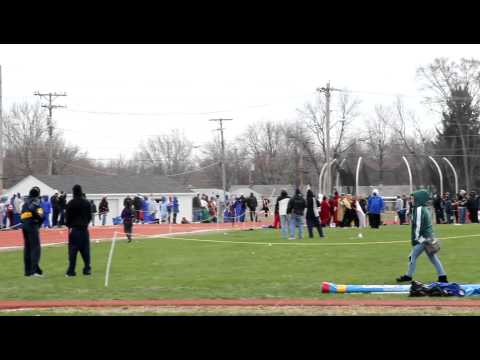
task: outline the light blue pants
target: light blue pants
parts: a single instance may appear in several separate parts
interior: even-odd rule
[[[406,275],[412,278],[416,268],[416,263],[417,259],[422,253],[425,249],[423,244],[416,244],[413,248],[409,258],[408,270]],[[427,253],[427,255],[430,261],[434,266],[437,272],[438,276],[442,276],[446,274],[440,261],[436,254],[431,255]]]
[[[303,238],[304,217],[303,215],[291,214],[290,217],[290,237],[293,238],[295,237],[295,228],[298,227],[298,238],[301,239]]]
[[[101,215],[102,223],[103,226],[106,225],[107,214],[105,213]]]
[[[288,215],[280,215],[281,230],[281,234],[282,238],[287,238],[288,236],[288,220]]]

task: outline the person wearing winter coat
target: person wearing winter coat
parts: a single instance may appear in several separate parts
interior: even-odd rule
[[[168,216],[167,217],[167,221],[170,225],[171,222],[171,218],[172,212],[173,201],[171,196],[168,197],[167,212]]]
[[[177,218],[179,211],[179,205],[178,198],[175,196],[173,196],[172,208],[173,216],[173,224],[177,224]]]
[[[355,209],[358,220],[358,227],[361,228],[366,228],[366,215],[363,208],[362,209],[361,203],[362,197],[359,197],[359,198],[355,200],[354,211]]]
[[[20,213],[20,217],[22,224],[22,232],[24,240],[24,275],[28,277],[33,276],[42,276],[43,272],[39,266],[41,254],[40,236],[39,231],[44,219],[43,210],[41,206],[40,195],[40,189],[35,186],[30,190],[29,195],[23,205]]]
[[[122,211],[121,216],[125,233],[129,243],[132,241],[133,223],[133,222],[135,218],[135,211],[131,202],[126,202]]]
[[[164,196],[162,196],[160,204],[160,219],[161,223],[165,223],[167,222],[168,210],[168,201],[166,197]]]
[[[92,221],[91,219],[92,226],[95,226],[95,218],[97,211],[97,207],[94,201],[92,200],[90,200],[91,211],[92,215]]]
[[[23,203],[24,203],[20,194],[18,192],[13,202],[14,210],[13,212],[14,224],[15,225],[19,224],[21,219],[20,220],[20,215],[22,211]]]
[[[247,206],[250,214],[250,218],[251,222],[256,221],[254,222],[258,222],[258,218],[257,215],[256,210],[258,203],[257,204],[257,199],[252,192],[248,198],[247,197],[246,204]]]
[[[367,206],[368,211],[369,221],[371,228],[378,229],[380,225],[381,221],[381,214],[384,210],[384,202],[383,197],[380,196],[378,190],[374,189],[371,195],[368,200],[368,208]]]
[[[59,217],[59,221],[58,225],[61,227],[65,225],[65,214],[67,202],[66,199],[67,196],[65,192],[63,191],[61,191],[58,199]]]
[[[106,195],[104,195],[99,205],[98,212],[99,210],[98,216],[99,214],[99,219],[101,219],[103,227],[106,223],[107,214],[109,211],[109,206]]]
[[[135,222],[138,223],[142,221],[143,221],[143,200],[140,194],[138,194],[134,197],[133,202],[133,204],[135,212]]]
[[[313,238],[313,228],[317,229],[320,237],[324,237],[323,229],[320,223],[319,218],[320,214],[319,210],[320,204],[310,188],[309,190],[308,188],[306,196],[306,219],[309,238]]]
[[[76,260],[79,251],[84,263],[83,275],[90,276],[91,272],[90,240],[88,226],[91,221],[91,206],[88,200],[85,199],[81,186],[77,184],[72,187],[73,199],[69,201],[66,207],[66,225],[69,231],[68,242],[68,258],[69,264],[65,275],[68,277],[76,276]]]
[[[446,221],[448,224],[452,224],[453,222],[453,218],[454,212],[453,210],[452,201],[448,192],[443,195],[443,200],[445,207]]]
[[[441,224],[445,223],[444,216],[444,206],[443,199],[438,195],[440,194],[436,194],[434,195],[433,206],[435,211],[436,223],[437,224]]]
[[[295,240],[295,228],[298,228],[298,239],[303,239],[303,235],[304,215],[306,207],[306,202],[299,188],[297,188],[295,192],[295,196],[291,198],[288,204],[287,212],[290,216],[290,240]]]
[[[286,190],[282,190],[280,195],[277,199],[276,204],[277,204],[280,221],[281,231],[281,236],[286,239],[288,236],[289,220],[289,216],[287,212],[288,206],[290,199],[288,195]]]
[[[240,222],[245,222],[246,214],[246,199],[242,193],[239,199],[240,205],[240,213],[238,214]]]
[[[425,190],[419,190],[412,193],[413,201],[413,206],[411,222],[411,238],[412,250],[409,256],[408,269],[405,275],[400,276],[397,280],[397,282],[411,282],[416,269],[416,262],[418,257],[425,251],[430,261],[434,266],[438,275],[438,282],[448,282],[446,273],[438,256],[435,251],[429,250],[429,248],[426,244],[431,242],[434,238],[434,234],[432,224],[432,216],[427,206],[427,202],[429,198],[429,193]]]
[[[44,220],[42,226],[42,227],[47,228],[51,228],[50,219],[51,208],[51,204],[49,200],[48,195],[44,195],[42,198],[41,205],[44,215]]]
[[[54,195],[52,195],[50,199],[52,212],[52,227],[54,227],[58,226],[59,212],[60,214],[59,203],[59,194],[58,190],[54,190]]]
[[[324,227],[328,227],[330,223],[331,213],[331,209],[327,196],[323,196],[323,198],[320,207],[320,217],[321,225]]]

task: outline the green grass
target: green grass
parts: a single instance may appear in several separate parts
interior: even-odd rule
[[[164,238],[154,239],[139,239],[129,244],[124,241],[117,242],[113,259],[109,288],[104,288],[104,276],[110,243],[91,244],[93,274],[90,278],[81,275],[82,260],[79,256],[76,278],[64,278],[67,263],[67,246],[46,247],[42,249],[41,265],[46,275],[44,278],[24,278],[23,273],[22,251],[0,252],[0,300],[89,299],[171,299],[218,298],[230,299],[251,298],[370,298],[407,299],[407,295],[372,295],[356,294],[340,295],[320,294],[321,281],[330,281],[342,284],[394,284],[396,277],[406,271],[408,255],[411,247],[409,239],[410,231],[409,226],[384,226],[380,230],[362,229],[363,238],[357,238],[357,229],[327,229],[325,239],[281,240],[278,230],[268,229],[184,235],[178,237],[191,239],[225,241],[217,243]],[[479,225],[472,224],[462,226],[444,225],[435,227],[436,234],[441,238],[459,236],[467,237],[444,239],[440,257],[451,281],[462,283],[480,283],[479,263],[480,247]],[[430,282],[436,280],[435,270],[423,254],[417,264],[416,280]],[[363,244],[376,241],[393,242],[382,244]],[[346,245],[326,245],[340,243],[363,243]]]

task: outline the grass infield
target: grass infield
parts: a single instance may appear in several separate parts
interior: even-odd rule
[[[44,278],[27,278],[23,276],[23,254],[21,250],[0,252],[0,300],[9,300],[172,299],[314,298],[330,298],[408,299],[408,295],[322,294],[319,289],[323,280],[343,284],[395,284],[395,278],[405,272],[410,248],[410,226],[387,225],[378,230],[362,229],[363,238],[358,238],[359,229],[326,229],[326,237],[300,240],[282,240],[278,230],[265,229],[181,235],[168,238],[137,238],[131,243],[121,240],[116,243],[108,289],[104,285],[106,264],[111,242],[91,243],[93,276],[87,277],[81,275],[82,259],[78,257],[77,276],[73,278],[65,278],[67,263],[67,249],[65,245],[43,248],[41,262],[45,274]],[[480,254],[480,228],[478,223],[460,226],[448,225],[435,226],[436,235],[442,239],[442,248],[439,254],[450,281],[462,283],[480,283],[480,271],[477,258]],[[415,279],[424,282],[436,281],[436,273],[423,254],[417,264]]]

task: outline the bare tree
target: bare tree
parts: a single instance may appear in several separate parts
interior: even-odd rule
[[[377,160],[379,171],[379,180],[381,184],[383,181],[383,176],[385,160],[388,148],[389,134],[389,126],[390,118],[392,115],[388,108],[386,108],[378,104],[375,108],[375,115],[367,123],[367,139],[366,143],[372,156]]]
[[[177,129],[173,129],[170,133],[157,136],[140,145],[140,151],[135,154],[134,161],[139,162],[139,171],[143,171],[159,175],[174,174],[185,172],[193,168],[192,157],[193,143],[185,137],[184,133]]]

